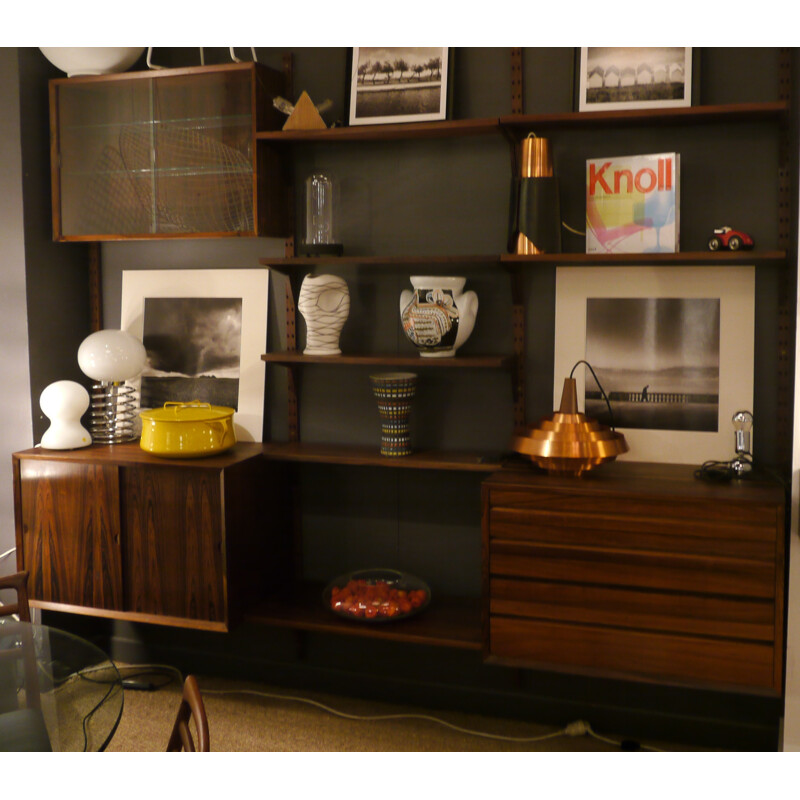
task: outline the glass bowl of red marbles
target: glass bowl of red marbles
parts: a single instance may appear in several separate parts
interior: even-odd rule
[[[418,614],[430,604],[431,594],[430,589],[424,581],[412,575],[397,570],[373,568],[353,571],[342,575],[331,581],[323,591],[323,603],[334,613],[343,618],[364,623],[382,623],[402,620]]]

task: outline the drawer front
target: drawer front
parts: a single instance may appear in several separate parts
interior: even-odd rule
[[[490,511],[490,537],[495,538],[568,545],[607,546],[617,548],[662,551],[710,556],[725,556],[766,561],[774,560],[776,556],[777,524],[754,526],[733,525],[723,530],[716,524],[703,521],[688,522],[664,518],[643,520],[620,517],[607,517],[557,514],[498,508]]]
[[[702,596],[576,584],[521,580],[493,577],[490,581],[490,614],[534,618],[541,620],[598,625],[651,631],[745,639],[773,643],[775,636],[775,607],[774,602],[715,596]]]
[[[775,563],[728,558],[688,556],[678,554],[581,547],[564,547],[494,539],[490,544],[489,575],[619,586],[706,594],[716,594],[772,600],[775,596]]]
[[[592,502],[587,505],[587,499],[570,495],[569,499],[576,502],[569,503],[560,495],[554,498],[535,493],[529,503],[523,503],[519,497],[493,492],[489,515],[490,537],[554,544],[600,546],[771,561],[775,559],[782,519],[779,508],[774,506],[736,506],[723,508],[719,515],[703,505],[694,504],[687,518],[684,504],[650,504],[634,513],[617,498],[591,498]],[[493,503],[501,499],[509,502],[499,505]]]
[[[714,523],[722,528],[731,525],[762,525],[765,518],[774,518],[776,504],[766,502],[743,502],[735,500],[701,499],[679,495],[660,497],[628,495],[611,491],[590,493],[581,490],[579,483],[574,491],[545,491],[538,489],[489,488],[489,506],[496,507],[543,511],[553,514],[561,513],[594,516],[614,515],[634,519],[638,517],[655,520],[664,519],[681,519],[691,523],[702,520]]]
[[[490,621],[490,652],[495,659],[545,668],[569,669],[598,674],[645,678],[668,682],[673,681],[732,686],[780,691],[772,646],[766,644],[680,636],[493,616]]]

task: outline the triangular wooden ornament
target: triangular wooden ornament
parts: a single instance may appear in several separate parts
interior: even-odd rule
[[[307,92],[303,91],[295,106],[293,111],[283,127],[283,130],[297,130],[326,129],[327,127],[309,96]]]

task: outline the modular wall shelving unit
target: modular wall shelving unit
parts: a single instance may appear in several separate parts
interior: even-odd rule
[[[425,613],[398,626],[355,626],[332,616],[320,603],[320,586],[303,578],[300,554],[304,544],[290,518],[302,518],[302,507],[292,507],[291,492],[298,469],[384,470],[435,476],[446,474],[481,480],[503,469],[506,441],[493,450],[426,449],[424,443],[413,456],[394,461],[380,456],[376,448],[359,443],[316,441],[301,429],[304,372],[328,369],[344,384],[352,370],[416,368],[429,374],[480,376],[508,388],[511,430],[530,423],[532,361],[541,355],[531,351],[528,283],[532,276],[570,266],[644,265],[713,267],[752,264],[775,287],[775,304],[767,312],[769,334],[760,333],[771,350],[769,361],[758,368],[769,370],[766,408],[775,449],[770,458],[779,472],[786,468],[791,440],[795,318],[795,283],[792,216],[797,200],[790,141],[794,113],[790,101],[794,54],[784,50],[779,57],[779,99],[762,102],[721,103],[655,111],[524,113],[519,82],[523,51],[512,48],[512,114],[417,124],[342,127],[311,131],[256,130],[253,136],[264,163],[277,164],[288,173],[297,149],[348,152],[355,161],[361,148],[401,146],[406,155],[420,143],[463,142],[473,137],[488,137],[508,145],[511,181],[515,176],[518,145],[529,130],[548,135],[563,151],[574,149],[573,162],[582,163],[586,142],[601,136],[658,136],[661,142],[675,137],[699,155],[714,137],[744,131],[743,142],[766,143],[777,152],[778,173],[767,177],[765,198],[773,224],[751,252],[731,253],[704,251],[698,224],[688,220],[690,249],[673,254],[596,256],[574,251],[525,257],[506,253],[356,254],[334,259],[295,256],[293,236],[288,236],[284,258],[262,257],[261,264],[284,277],[286,323],[277,346],[262,356],[269,370],[286,370],[286,437],[264,442],[260,452],[269,466],[278,466],[274,496],[283,499],[287,528],[273,534],[293,541],[294,553],[278,548],[286,562],[279,571],[289,578],[274,591],[269,585],[242,613],[249,622],[297,630],[349,635],[472,651],[501,662],[491,645],[489,553],[482,552],[481,596],[438,596]],[[467,347],[454,358],[425,361],[411,351],[354,349],[332,359],[302,355],[293,300],[305,271],[329,272],[342,264],[373,280],[417,273],[489,275],[505,304],[494,323],[507,327],[510,346],[499,352],[476,353]],[[782,658],[783,584],[776,574],[775,595],[771,600],[775,614],[774,659]],[[511,660],[523,666],[540,666],[539,657],[522,647]],[[637,482],[637,465],[627,465],[614,480]],[[770,673],[771,692],[779,691],[780,670],[773,661]],[[776,541],[772,561],[775,571],[783,570],[780,541]],[[704,177],[724,172],[725,163],[704,164]],[[687,682],[710,683],[696,675],[684,676]],[[561,664],[559,668],[581,672],[580,665]],[[624,496],[625,488],[616,482],[614,492]],[[138,458],[125,468],[137,469]],[[658,680],[658,669],[647,679]],[[248,502],[258,502],[257,491]],[[287,205],[294,203],[290,190]]]
[[[526,330],[526,311],[523,286],[526,275],[539,269],[575,266],[641,265],[715,267],[746,264],[779,277],[778,314],[777,435],[779,446],[790,440],[793,349],[794,281],[789,250],[791,192],[787,145],[790,117],[785,73],[790,72],[790,57],[782,55],[781,98],[777,101],[703,105],[674,109],[525,115],[522,111],[501,117],[400,125],[366,126],[308,131],[274,131],[257,133],[257,138],[289,156],[294,146],[358,148],[359,144],[497,135],[508,140],[513,170],[519,141],[532,129],[557,139],[562,133],[592,135],[610,130],[647,130],[654,127],[687,131],[757,125],[771,131],[781,148],[776,231],[769,245],[749,252],[712,252],[697,249],[670,254],[589,255],[575,252],[526,256],[509,254],[406,256],[356,255],[337,258],[311,258],[293,255],[293,239],[288,239],[285,259],[262,258],[264,265],[287,276],[285,337],[281,349],[264,354],[264,361],[288,371],[288,441],[269,441],[263,446],[266,458],[280,462],[448,471],[496,471],[504,463],[496,454],[425,452],[397,461],[380,457],[375,449],[356,445],[306,442],[300,433],[301,371],[324,363],[341,372],[343,381],[349,368],[365,365],[407,369],[499,369],[511,371],[515,429],[526,425]],[[506,322],[513,328],[513,352],[492,355],[461,355],[432,364],[403,353],[348,353],[328,359],[303,355],[298,346],[293,293],[305,271],[330,271],[348,263],[362,272],[436,272],[490,269],[497,273],[497,282],[508,282],[510,300]],[[287,606],[270,600],[254,612],[254,620],[301,629],[393,638],[452,647],[479,648],[492,657],[486,582],[480,608],[455,600],[441,605],[442,617],[426,612],[427,621],[413,620],[395,631],[356,628],[328,618],[319,608],[317,589],[306,590],[305,597]],[[782,648],[783,545],[779,531],[776,562],[776,625],[766,682],[772,692],[780,691]],[[621,473],[636,481],[637,466],[627,464]],[[786,452],[781,449],[777,460],[785,464]],[[715,682],[706,673],[701,683]],[[698,677],[686,674],[687,682]]]

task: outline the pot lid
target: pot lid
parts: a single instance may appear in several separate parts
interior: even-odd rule
[[[193,422],[223,419],[232,415],[235,409],[229,407],[217,406],[196,401],[188,402],[166,402],[162,408],[148,410],[140,412],[141,417],[146,420],[170,422]]]

